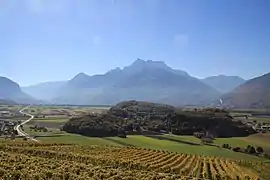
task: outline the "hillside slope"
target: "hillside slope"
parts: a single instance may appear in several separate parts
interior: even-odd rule
[[[202,79],[202,83],[203,82],[214,88],[220,92],[223,93],[227,93],[232,91],[237,87],[245,82],[246,81],[242,78],[237,76],[233,76],[217,75],[219,76],[214,76],[208,77],[204,79]]]
[[[0,99],[10,101],[14,101],[18,103],[32,103],[36,101],[31,97],[23,92],[21,90],[20,86],[15,82],[5,77],[0,77]]]
[[[22,87],[22,91],[28,94],[37,99],[50,101],[51,100],[57,95],[57,93],[60,89],[66,82],[64,81],[59,81],[57,82],[47,82],[34,85],[25,87]]]
[[[243,84],[238,87],[233,91],[231,93],[227,94],[222,97],[224,103],[228,104],[237,108],[270,108],[270,73],[263,75],[252,79]]]

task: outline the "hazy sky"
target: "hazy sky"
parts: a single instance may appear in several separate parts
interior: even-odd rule
[[[118,66],[123,67],[128,65],[138,58],[164,61],[173,68],[184,70],[196,77],[203,77],[220,74],[233,75],[238,75],[244,78],[249,78],[270,72],[270,0],[264,0],[136,0],[0,0],[0,76],[5,76],[10,78],[22,85],[27,85],[45,81],[70,79],[78,73],[83,72],[90,74],[103,73]]]

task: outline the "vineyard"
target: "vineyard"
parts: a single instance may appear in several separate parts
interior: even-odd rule
[[[7,180],[30,179],[60,179],[79,179],[83,180],[88,179],[141,179],[139,180],[148,179],[154,180],[161,179],[228,179],[269,179],[270,164],[241,161],[235,161],[222,158],[173,153],[164,151],[153,150],[131,147],[94,146],[82,146],[70,144],[49,144],[22,142],[3,142],[0,142],[0,179]]]

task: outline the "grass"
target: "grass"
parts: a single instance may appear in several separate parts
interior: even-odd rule
[[[43,142],[67,143],[71,143],[83,145],[103,145],[126,146],[130,146],[146,148],[162,150],[173,152],[202,155],[222,157],[234,159],[242,159],[260,161],[264,160],[264,159],[249,155],[241,153],[237,153],[230,150],[224,149],[220,149],[213,146],[201,145],[200,142],[197,138],[190,136],[183,136],[167,135],[153,136],[131,135],[126,138],[113,137],[99,138],[82,136],[77,134],[72,134],[68,133],[52,128],[48,128],[49,132],[38,132],[30,131],[29,128],[25,124],[24,128],[26,132],[32,136],[38,136],[35,138]],[[220,143],[223,143],[224,141],[219,140]],[[235,145],[237,142],[235,140]]]
[[[217,138],[215,141],[215,143],[220,145],[224,144],[228,144],[232,147],[238,147],[245,148],[249,145],[254,146],[255,148],[260,146],[261,147],[263,148],[265,152],[270,152],[270,133],[265,133],[267,134],[255,134],[247,137],[243,137],[225,138]]]
[[[67,122],[68,120],[68,118],[64,118],[54,117],[52,118],[37,118],[33,119],[33,121],[48,122]]]
[[[35,115],[38,114],[49,114],[53,112],[55,112],[54,113],[58,111],[60,114],[60,112],[73,113],[81,114],[93,112],[98,113],[102,113],[108,110],[111,107],[101,106],[84,106],[80,107],[76,106],[33,106],[29,108],[24,111]]]
[[[268,149],[270,153],[270,133],[264,133],[262,134],[255,134],[245,138],[245,140],[246,140],[255,144],[258,146],[260,146]]]

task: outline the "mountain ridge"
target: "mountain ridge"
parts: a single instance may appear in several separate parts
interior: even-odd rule
[[[35,99],[30,96],[22,91],[19,85],[15,82],[8,78],[0,76],[0,99],[3,101],[21,103],[30,103],[35,102]]]
[[[216,89],[217,90],[222,93],[227,93],[232,91],[237,87],[245,82],[246,82],[246,80],[238,76],[219,75],[218,75],[214,76],[210,76],[203,79],[201,79],[201,81]]]
[[[238,108],[270,108],[270,73],[267,73],[263,75],[249,80],[236,88],[231,92],[222,96],[223,102],[233,107]]]
[[[65,103],[86,104],[90,103],[93,104],[114,104],[120,101],[133,99],[157,102],[161,102],[164,101],[168,103],[179,104],[177,105],[189,103],[189,100],[196,105],[198,98],[202,102],[206,102],[218,97],[219,93],[213,88],[205,84],[196,78],[183,71],[171,68],[161,61],[157,61],[137,59],[129,66],[122,68],[115,68],[103,74],[99,74],[90,76],[83,73],[79,73],[62,87],[61,94],[56,97],[53,101],[55,103],[60,102]]]
[[[64,85],[67,81],[52,81],[50,82],[44,82],[33,85],[22,87],[21,86],[22,91],[26,93],[31,95],[33,97],[37,99],[44,100],[50,100],[54,98],[55,94],[55,92],[57,92],[60,87]]]

